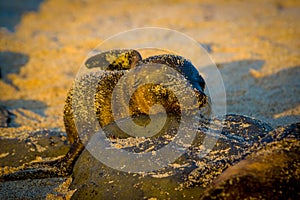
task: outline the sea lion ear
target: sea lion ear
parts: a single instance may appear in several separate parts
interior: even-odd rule
[[[134,50],[128,50],[127,54],[128,54],[130,62],[130,68],[132,68],[136,66],[137,66],[138,62],[142,60],[142,57],[138,51]]]
[[[139,52],[138,51],[129,49],[130,50],[123,49],[121,50],[114,50],[106,51],[88,58],[85,63],[85,66],[90,69],[93,68],[99,68],[103,70],[124,70],[129,69],[135,67],[138,61],[142,60],[142,58]]]

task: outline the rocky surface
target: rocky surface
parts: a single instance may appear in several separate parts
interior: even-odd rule
[[[11,122],[11,117],[9,111],[3,106],[1,106],[0,109],[0,127],[6,128],[8,127],[10,122]]]
[[[300,179],[300,160],[299,153],[300,141],[299,143],[300,123],[278,128],[270,133],[266,138],[262,138],[261,141],[269,141],[272,134],[272,142],[266,143],[260,143],[260,145],[253,145],[258,149],[244,160],[229,168],[217,178],[214,182],[204,193],[201,199],[232,199],[236,198],[241,199],[249,198],[262,199],[298,199],[300,195],[299,191],[300,187],[299,181]]]
[[[72,189],[77,189],[73,196],[74,200],[83,198],[90,199],[119,199],[123,198],[128,199],[185,199],[200,198],[204,189],[227,168],[241,160],[255,150],[250,148],[254,145],[259,143],[259,139],[267,136],[272,129],[269,125],[248,117],[233,115],[227,115],[225,119],[222,133],[220,134],[216,125],[211,127],[202,127],[198,132],[195,140],[187,152],[173,163],[162,169],[153,172],[143,173],[127,173],[113,169],[101,163],[96,159],[86,150],[81,154],[74,168],[73,179],[71,186]],[[210,129],[210,141],[218,140],[210,152],[202,142],[206,136],[204,129]],[[145,152],[148,149],[155,154],[157,143],[146,143],[148,147],[141,152]],[[114,146],[121,148],[127,147],[130,150],[127,145],[122,145],[127,141],[121,140],[116,140]],[[142,141],[138,141],[134,146],[141,148],[145,145]],[[204,151],[209,152],[206,156],[197,156]],[[220,124],[220,119],[216,119],[211,123],[216,124]],[[161,134],[171,136],[168,130]],[[127,144],[133,145],[129,137]],[[117,158],[121,162],[126,158]]]

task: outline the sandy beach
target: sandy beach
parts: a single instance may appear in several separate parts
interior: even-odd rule
[[[60,138],[66,137],[63,119],[63,111],[65,99],[79,68],[89,52],[106,39],[115,34],[135,28],[150,27],[159,27],[172,29],[183,33],[193,38],[207,49],[212,59],[216,63],[224,81],[227,99],[227,113],[247,115],[268,123],[273,127],[295,123],[300,121],[300,20],[300,2],[291,0],[285,1],[268,0],[264,1],[239,1],[235,0],[223,1],[158,1],[154,0],[143,2],[133,0],[115,2],[96,0],[81,0],[71,1],[47,0],[40,3],[36,2],[38,9],[31,11],[23,12],[19,20],[11,19],[17,21],[15,26],[0,27],[0,106],[5,106],[10,113],[11,120],[7,127],[0,128],[0,139],[17,139],[22,140],[34,132],[45,129],[60,132]],[[71,198],[72,191],[68,191],[67,187],[70,182],[70,178],[54,178],[42,180],[31,180],[0,183],[0,196],[19,199]],[[0,146],[0,159],[11,156],[11,152]],[[67,149],[58,149],[56,155],[48,155],[48,157],[63,155]],[[44,150],[36,150],[34,155],[43,157]],[[23,193],[25,187],[32,192]],[[61,145],[65,138],[56,142]],[[22,153],[16,148],[15,154]],[[0,12],[5,12],[4,5]]]

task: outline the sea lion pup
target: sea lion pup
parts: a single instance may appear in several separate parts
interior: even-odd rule
[[[186,78],[189,83],[192,87],[198,99],[195,105],[191,106],[198,108],[208,105],[207,97],[204,93],[205,82],[191,63],[183,57],[169,54],[163,55],[153,56],[143,60],[139,52],[135,50],[111,50],[96,55],[89,58],[85,63],[85,68],[93,70],[101,70],[105,71],[99,80],[95,96],[95,113],[101,127],[104,127],[114,121],[111,110],[111,94],[119,79],[131,69],[137,66],[153,63],[161,64],[174,69]],[[15,172],[1,175],[0,180],[4,181],[9,180],[44,178],[64,176],[70,175],[77,159],[84,148],[84,144],[79,137],[74,119],[73,100],[74,88],[71,88],[67,95],[66,102],[64,109],[64,123],[69,142],[71,143],[70,149],[65,156],[56,160],[44,162],[30,163],[18,168]],[[159,85],[155,84],[142,87],[135,92],[129,105],[131,109],[130,115],[138,117],[143,115],[147,115],[151,106],[160,102],[165,108],[168,113],[180,113],[180,107],[176,95],[171,91]],[[78,92],[78,87],[75,91]],[[177,84],[175,82],[171,84]]]

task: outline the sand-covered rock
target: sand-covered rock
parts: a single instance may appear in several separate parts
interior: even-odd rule
[[[73,181],[70,188],[78,190],[74,194],[73,199],[79,199],[83,198],[90,199],[149,199],[153,198],[160,199],[183,199],[200,198],[204,189],[212,183],[225,169],[241,160],[256,150],[250,148],[259,142],[259,138],[264,137],[273,129],[269,125],[257,120],[245,116],[231,115],[227,115],[225,120],[222,133],[219,133],[216,125],[221,123],[219,118],[210,123],[217,124],[211,127],[206,127],[202,125],[202,129],[199,130],[195,139],[188,151],[173,163],[162,169],[156,171],[145,173],[129,173],[120,171],[107,166],[103,164],[96,159],[86,150],[82,153],[74,168]],[[126,140],[115,140],[113,146],[119,148],[127,148],[127,151],[134,147],[138,147],[146,153],[148,149],[152,152],[155,153],[158,144],[148,139],[136,141],[128,137],[126,146]],[[204,130],[210,128],[210,141],[218,140],[211,151],[206,148],[203,143],[205,136]],[[161,135],[168,135],[172,137],[168,129]],[[205,151],[209,152],[206,156],[198,156]],[[122,162],[124,158],[114,158]],[[142,148],[146,144],[147,148]]]
[[[217,178],[214,182],[204,193],[201,199],[243,199],[247,198],[266,199],[298,199],[300,195],[300,161],[299,150],[300,144],[299,140],[300,136],[300,123],[275,129],[271,134],[275,136],[273,141],[266,144],[256,152],[247,157],[246,159],[229,168]]]

